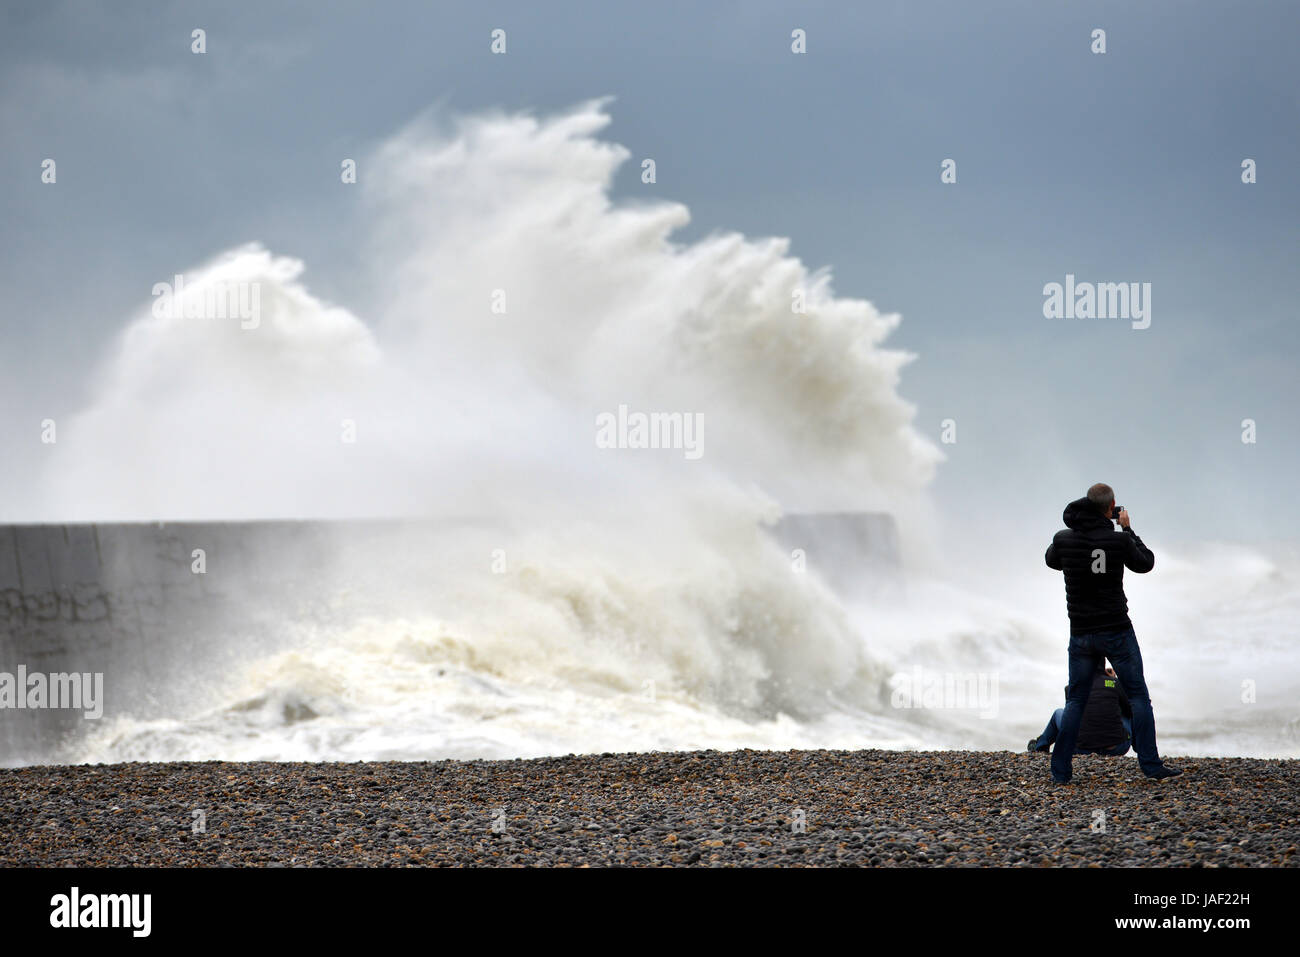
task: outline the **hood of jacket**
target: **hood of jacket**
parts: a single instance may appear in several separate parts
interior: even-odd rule
[[[1100,529],[1107,530],[1113,530],[1114,526],[1111,519],[1105,517],[1095,504],[1086,497],[1068,503],[1063,512],[1063,521],[1068,528],[1078,531],[1088,531]]]

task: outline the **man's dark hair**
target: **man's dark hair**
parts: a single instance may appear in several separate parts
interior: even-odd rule
[[[1104,513],[1114,502],[1114,493],[1112,488],[1108,485],[1104,483],[1096,483],[1090,487],[1087,493],[1087,497],[1097,508],[1100,512]]]

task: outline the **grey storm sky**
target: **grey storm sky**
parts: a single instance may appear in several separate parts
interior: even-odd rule
[[[70,3],[7,2],[0,14],[0,202],[4,312],[0,325],[0,489],[20,480],[40,417],[72,413],[88,399],[89,375],[128,316],[148,301],[151,285],[249,239],[305,260],[310,290],[347,307],[363,296],[349,265],[356,204],[338,185],[339,157],[360,155],[434,103],[465,114],[487,108],[551,113],[596,96],[614,95],[606,137],[657,161],[657,185],[641,185],[635,160],[618,173],[615,196],[680,200],[693,214],[682,241],[718,230],[792,237],[792,252],[812,268],[831,266],[835,290],[904,317],[888,344],[917,353],[900,389],[918,408],[917,429],[938,441],[942,419],[955,418],[958,432],[933,487],[942,512],[955,521],[972,510],[1051,529],[1066,501],[1103,479],[1162,537],[1260,539],[1300,534],[1293,478],[1300,470],[1296,269],[1300,195],[1300,5],[1282,2],[488,3]],[[1152,283],[1152,326],[1139,332],[1123,321],[1043,318],[1043,286],[1069,273],[1083,281]],[[508,30],[509,54],[489,54],[489,32]],[[58,186],[40,184],[40,162],[57,158]],[[208,54],[189,52],[192,28],[207,30]],[[790,53],[790,31],[807,30],[808,54]],[[1106,29],[1108,53],[1090,53],[1090,31]],[[1259,183],[1241,184],[1240,163],[1257,160]],[[957,161],[958,184],[939,183],[944,158]],[[1258,443],[1241,443],[1242,419],[1258,422]]]

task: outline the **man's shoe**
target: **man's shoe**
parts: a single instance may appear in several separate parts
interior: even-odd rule
[[[1162,766],[1158,771],[1145,775],[1149,778],[1158,780],[1179,775],[1184,772],[1178,769],[1167,766]]]
[[[1071,784],[1072,778],[1060,779],[1053,776],[1052,780],[1054,784],[1061,785],[1066,785]]]

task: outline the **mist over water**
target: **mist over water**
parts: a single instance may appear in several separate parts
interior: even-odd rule
[[[868,302],[834,297],[826,272],[813,273],[787,254],[788,240],[716,235],[688,246],[672,243],[671,232],[689,221],[686,207],[662,201],[614,207],[607,190],[627,151],[595,136],[610,118],[599,101],[547,120],[518,116],[418,120],[359,164],[371,230],[356,240],[358,270],[377,293],[358,314],[313,297],[300,262],[248,243],[185,275],[183,300],[217,284],[259,284],[262,317],[254,330],[232,320],[157,318],[147,303],[123,332],[91,405],[65,428],[38,511],[63,519],[316,517],[444,514],[587,503],[591,494],[627,502],[671,482],[663,500],[675,502],[684,489],[756,488],[788,507],[887,508],[922,489],[941,456],[911,427],[912,410],[895,389],[908,355],[879,345],[900,317],[880,315]],[[639,411],[700,413],[705,423],[702,462],[665,450],[613,455],[594,444],[596,416],[624,404]],[[356,421],[356,444],[340,447],[341,420]],[[790,310],[796,290],[807,301],[805,316]]]
[[[609,185],[629,152],[601,139],[608,104],[594,100],[560,116],[422,117],[358,163],[369,231],[356,239],[356,267],[375,296],[346,309],[313,296],[307,265],[252,242],[184,272],[186,297],[218,285],[258,284],[259,323],[159,315],[144,301],[105,360],[91,404],[63,427],[30,506],[31,521],[393,517],[426,519],[446,531],[412,537],[409,552],[365,560],[402,586],[388,613],[345,622],[288,615],[273,642],[229,657],[201,691],[188,681],[161,716],[112,715],[62,757],[78,761],[197,759],[433,759],[707,747],[1021,747],[1061,702],[1067,633],[1059,578],[1040,567],[1050,529],[1022,563],[995,548],[948,551],[925,491],[943,456],[918,430],[898,386],[908,355],[883,344],[899,318],[833,292],[829,277],[788,255],[789,241],[719,233],[689,244],[673,242],[689,211],[670,201],[614,204]],[[1167,557],[1156,541],[1156,573],[1128,587],[1166,753],[1300,755],[1292,718],[1300,684],[1286,658],[1297,615],[1297,556],[1236,551],[1227,565],[1228,596],[1203,587],[1206,576],[1225,575],[1220,553]],[[907,587],[894,597],[845,597],[804,573],[761,527],[786,511],[887,511],[898,518]],[[597,417],[619,409],[700,415],[703,456],[693,460],[680,449],[602,449],[595,443]],[[997,712],[892,706],[890,676],[914,668],[997,676]],[[320,587],[346,604],[352,555]],[[1259,703],[1240,701],[1243,679],[1259,681]]]

